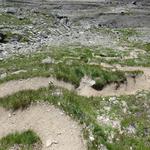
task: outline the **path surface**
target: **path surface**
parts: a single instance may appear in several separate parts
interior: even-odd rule
[[[130,67],[112,66],[105,64],[103,64],[103,67],[111,68],[115,68],[114,67],[119,70],[126,71],[132,71],[139,70],[143,71],[143,75],[140,75],[134,79],[130,77],[127,77],[127,81],[126,84],[121,84],[116,90],[116,84],[113,83],[105,87],[100,91],[98,91],[92,88],[90,84],[89,85],[91,79],[89,78],[83,78],[81,81],[80,85],[76,90],[75,88],[72,84],[61,81],[56,80],[56,79],[51,77],[49,78],[42,77],[38,77],[20,80],[12,81],[7,82],[0,85],[0,97],[2,97],[13,94],[17,92],[30,89],[35,90],[36,90],[42,87],[48,87],[50,82],[52,82],[54,86],[64,88],[70,90],[74,90],[80,95],[89,97],[92,96],[112,96],[117,95],[115,96],[124,95],[135,94],[136,92],[144,90],[149,90],[150,88],[150,68],[140,67]]]
[[[60,110],[48,105],[49,104],[38,104],[36,105],[31,106],[27,109],[22,111],[21,110],[17,111],[14,115],[10,115],[10,112],[2,108],[0,108],[0,138],[1,138],[7,135],[16,131],[24,131],[30,129],[31,129],[36,132],[41,139],[43,144],[43,146],[42,150],[86,150],[86,147],[84,142],[81,136],[81,129],[78,124],[74,121],[72,120],[61,111]]]
[[[0,97],[2,97],[13,94],[20,91],[25,90],[36,90],[42,87],[48,87],[50,82],[51,82],[56,86],[70,90],[73,90],[74,88],[74,86],[68,83],[62,82],[64,81],[59,81],[53,78],[35,77],[36,78],[31,78],[27,79],[10,81],[6,83],[0,85]]]

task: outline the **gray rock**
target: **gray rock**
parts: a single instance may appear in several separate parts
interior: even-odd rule
[[[27,18],[24,16],[19,16],[17,17],[19,20],[23,20]]]
[[[127,132],[130,134],[135,134],[136,133],[136,129],[134,125],[131,125],[127,127]]]
[[[6,13],[13,14],[17,13],[17,9],[12,7],[10,7],[6,9]]]

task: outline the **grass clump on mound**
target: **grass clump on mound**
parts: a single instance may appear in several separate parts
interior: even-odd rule
[[[64,66],[63,64],[59,64],[54,70],[56,78],[64,81],[73,83],[76,87],[78,87],[82,78],[87,75],[88,76],[92,78],[92,79],[96,81],[96,82],[95,86],[99,89],[101,89],[106,85],[115,82],[121,82],[126,80],[125,75],[124,73],[120,71],[116,71],[114,72],[110,70],[103,69],[102,67],[95,65],[77,64],[73,64],[69,66]]]
[[[0,138],[0,150],[9,150],[12,146],[17,145],[23,150],[25,149],[30,150],[32,150],[34,144],[37,143],[41,144],[41,142],[38,136],[33,131],[29,130],[27,131],[26,131],[22,133],[18,133],[18,132],[10,134],[5,137],[4,136],[1,140]]]

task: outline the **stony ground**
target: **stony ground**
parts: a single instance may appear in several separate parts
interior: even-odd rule
[[[149,150],[150,144],[150,41],[150,0],[95,0],[91,1],[81,0],[64,1],[46,0],[42,1],[38,0],[27,1],[19,0],[16,1],[2,0],[0,2],[0,115],[0,124],[2,125],[0,129],[0,138],[5,137],[17,131],[20,133],[30,129],[37,133],[42,143],[43,150],[59,149],[84,150],[84,149],[95,150]],[[17,150],[19,143],[13,146],[9,140],[10,145],[9,149]],[[42,145],[38,144],[33,149],[40,149]],[[2,140],[0,139],[0,150],[6,149],[1,145]],[[74,119],[79,123],[71,120]],[[54,107],[60,108],[60,110]]]

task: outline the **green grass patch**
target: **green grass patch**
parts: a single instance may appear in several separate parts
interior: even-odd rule
[[[9,148],[10,148],[15,145],[15,144],[20,145],[20,146],[22,150],[26,149],[28,150],[32,150],[34,144],[37,143],[41,144],[41,142],[38,136],[33,131],[29,130],[27,131],[26,131],[22,133],[17,132],[15,133],[10,134],[5,137],[4,136],[1,140],[0,138],[0,150],[9,150]]]

